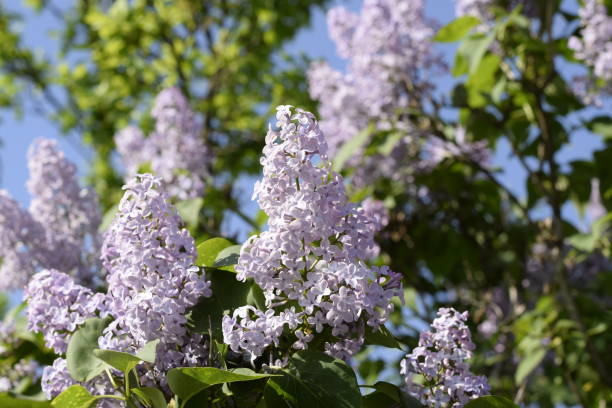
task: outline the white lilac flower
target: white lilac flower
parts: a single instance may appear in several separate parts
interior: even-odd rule
[[[290,328],[296,339],[290,347],[294,350],[305,349],[314,337],[328,327],[335,340],[325,344],[325,348],[331,355],[347,358],[358,348],[339,346],[361,341],[365,323],[375,329],[384,323],[393,306],[390,299],[401,292],[400,276],[385,267],[369,267],[362,262],[373,247],[374,221],[366,215],[363,209],[357,208],[348,202],[341,176],[332,171],[323,134],[312,114],[298,110],[294,114],[290,106],[278,106],[276,115],[279,131],[269,130],[261,161],[263,168],[263,178],[256,183],[254,197],[268,217],[269,230],[250,238],[242,247],[236,270],[239,280],[253,279],[263,289],[268,309],[263,311],[247,306],[237,309],[232,316],[225,316],[223,322],[224,341],[235,351],[244,350],[258,357],[271,345],[278,345],[284,326]]]
[[[438,312],[438,317],[433,321],[430,331],[425,331],[421,333],[418,345],[401,361],[401,374],[405,376],[406,390],[427,407],[436,408],[449,407],[458,408],[463,406],[472,399],[489,394],[489,387],[486,377],[478,376],[471,373],[469,364],[465,361],[471,358],[474,347],[469,329],[465,323],[468,317],[467,312],[460,313],[451,308],[441,308]],[[420,381],[415,381],[416,377],[420,377]]]
[[[157,96],[151,113],[156,122],[154,131],[146,138],[140,130],[132,126],[124,129],[115,136],[115,142],[127,171],[127,178],[134,177],[144,165],[148,164],[154,173],[162,179],[168,196],[182,200],[201,196],[204,190],[206,177],[208,177],[211,159],[209,151],[202,138],[200,126],[193,111],[190,107],[187,100],[177,87],[172,87],[164,90]]]
[[[188,309],[196,304],[202,296],[211,296],[210,283],[195,265],[196,253],[193,239],[184,227],[180,218],[162,188],[161,180],[148,174],[135,176],[124,188],[126,191],[119,205],[118,214],[106,234],[102,249],[102,258],[108,273],[108,303],[110,314],[116,319],[106,329],[100,343],[102,348],[133,352],[144,346],[149,341],[160,339],[155,369],[150,372],[152,378],[158,378],[170,368],[182,365],[204,364],[207,347],[201,335],[192,335],[188,332],[186,316]]]
[[[580,38],[575,36],[570,38],[568,44],[569,48],[573,49],[576,57],[577,58],[584,61],[593,71],[594,76],[601,79],[607,83],[612,81],[612,18],[608,15],[606,7],[602,3],[597,0],[585,0],[579,11],[580,22],[582,30]]]
[[[591,191],[589,201],[586,208],[587,215],[588,215],[591,222],[595,221],[607,214],[607,210],[603,205],[600,192],[600,184],[599,179],[593,178],[591,181]]]

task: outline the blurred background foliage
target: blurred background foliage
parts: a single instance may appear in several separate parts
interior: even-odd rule
[[[562,8],[559,0],[542,1],[532,16],[499,8],[497,24],[489,33],[448,32],[444,42],[461,41],[450,70],[457,80],[453,90],[413,108],[414,122],[446,141],[449,126],[462,125],[472,140],[484,140],[493,151],[504,141],[525,172],[527,197],[518,197],[500,181],[499,168],[485,167],[465,156],[449,157],[430,172],[416,173],[402,181],[380,180],[352,194],[356,202],[370,195],[384,201],[391,210],[390,223],[378,238],[382,249],[379,261],[404,274],[407,308],[397,309],[389,327],[408,349],[416,345],[419,333],[441,305],[470,311],[477,346],[474,372],[487,375],[495,393],[543,407],[574,405],[604,407],[612,401],[612,281],[610,270],[610,216],[601,216],[584,231],[562,211],[569,204],[585,211],[591,196],[591,179],[599,179],[598,191],[604,208],[612,208],[612,120],[604,110],[593,115],[572,90],[571,80],[563,75],[563,64],[578,63],[567,45],[568,36],[576,32],[577,13]],[[107,211],[119,201],[122,176],[112,160],[114,133],[131,123],[146,131],[153,126],[149,111],[154,95],[167,86],[178,85],[203,120],[203,136],[216,160],[204,200],[186,208],[197,240],[219,235],[228,209],[255,231],[265,227],[265,218],[244,211],[239,180],[260,173],[259,158],[271,109],[278,104],[291,104],[316,112],[316,104],[309,98],[305,73],[309,60],[284,54],[283,46],[308,24],[313,8],[325,6],[328,0],[211,0],[207,1],[117,0],[82,0],[61,11],[52,1],[27,1],[39,12],[53,13],[64,21],[59,54],[46,61],[22,41],[12,23],[20,17],[0,8],[0,105],[21,113],[27,97],[67,133],[75,133],[96,152],[89,176]],[[604,143],[589,159],[560,163],[558,153],[568,145],[572,134],[580,129],[600,134]],[[368,350],[356,359],[361,377],[368,382],[397,369],[397,355]],[[373,130],[365,155],[385,153],[394,133]],[[559,35],[553,24],[574,28]],[[349,180],[353,171],[348,165],[342,172]],[[40,343],[39,339],[28,339],[28,345]]]

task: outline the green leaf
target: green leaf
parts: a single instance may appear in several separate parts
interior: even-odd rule
[[[515,375],[515,384],[520,385],[527,377],[541,362],[544,358],[546,354],[547,350],[542,348],[538,348],[524,357],[520,362],[517,368]]]
[[[612,119],[608,116],[598,116],[588,121],[590,122],[585,123],[586,127],[592,132],[600,135],[604,137],[604,139],[608,139],[612,138]]]
[[[151,387],[132,388],[131,391],[136,395],[146,404],[152,408],[166,408],[167,404],[163,393],[159,389]]]
[[[72,385],[65,390],[51,402],[51,406],[55,408],[87,408],[94,407],[96,402],[101,397],[93,396],[81,385]]]
[[[323,353],[310,351],[302,351],[295,354],[289,359],[288,366],[278,372],[283,377],[274,377],[269,380],[264,390],[264,396],[268,408],[295,407],[314,408],[318,407],[351,408],[361,406],[361,397],[354,372],[345,362],[339,359],[335,359]]]
[[[233,246],[233,243],[223,238],[211,238],[199,244],[197,248],[198,256],[196,264],[200,266],[207,266],[212,267],[214,264],[217,257],[222,250],[228,247]]]
[[[340,148],[334,158],[332,166],[333,170],[337,172],[341,171],[346,163],[360,148],[366,144],[374,130],[372,124],[365,129],[360,132],[356,135],[350,140],[344,143]]]
[[[405,134],[401,132],[395,132],[388,135],[384,142],[378,147],[378,153],[386,156],[390,154],[398,143],[405,137]]]
[[[380,326],[377,330],[373,330],[370,326],[367,326],[365,333],[365,345],[377,345],[392,348],[402,349],[401,345],[397,339],[393,335],[385,326]]]
[[[157,339],[147,343],[139,350],[134,354],[143,361],[154,364],[156,360],[156,356],[157,346],[161,340]]]
[[[452,72],[454,76],[459,76],[468,73],[474,73],[480,64],[481,61],[487,51],[495,38],[495,31],[493,31],[488,35],[479,34],[468,38],[462,42],[457,51],[455,62],[455,65]]]
[[[362,401],[363,405],[363,408],[373,408],[394,406],[400,408],[421,408],[424,406],[420,402],[406,393],[398,387],[387,382],[380,381],[372,386],[376,391],[364,396]]]
[[[459,40],[465,37],[469,32],[472,28],[480,24],[480,20],[473,16],[463,16],[451,22],[445,26],[441,28],[434,38],[435,41],[442,42],[454,42]]]
[[[235,272],[234,266],[238,261],[240,253],[241,245],[232,245],[221,250],[216,257],[213,266],[218,269],[226,270],[231,272]]]
[[[73,379],[77,381],[89,381],[103,372],[105,368],[105,364],[93,354],[93,350],[98,348],[98,338],[101,336],[104,329],[111,319],[89,318],[71,337],[67,349],[66,357],[68,370]]]
[[[247,369],[240,369],[238,373],[233,370],[223,370],[212,367],[189,367],[187,368],[175,368],[170,370],[167,375],[168,384],[173,392],[182,399],[186,401],[191,397],[205,389],[213,385],[227,383],[258,380],[263,378],[274,377],[270,374],[259,374]]]
[[[0,407],[9,408],[42,408],[51,407],[51,403],[48,401],[40,401],[24,398],[25,397],[20,398],[12,396],[7,393],[0,393]]]
[[[181,201],[176,204],[177,211],[186,224],[191,227],[197,227],[198,223],[199,215],[201,209],[203,205],[203,198],[195,198]]]
[[[511,401],[506,398],[502,397],[494,396],[484,396],[472,400],[465,405],[464,408],[518,408],[518,406]]]
[[[211,283],[211,287],[213,295],[207,298],[202,298],[196,306],[192,308],[190,320],[194,327],[193,330],[200,333],[207,333],[211,330],[215,338],[222,339],[221,322],[223,315],[229,313],[237,307],[247,304],[247,299],[251,288],[251,284],[243,282],[237,280],[235,274],[228,271],[214,268],[206,268],[207,275],[210,279]]]
[[[143,361],[140,358],[135,356],[128,353],[121,352],[110,350],[95,349],[93,352],[96,357],[112,367],[123,372],[127,374],[130,371]]]

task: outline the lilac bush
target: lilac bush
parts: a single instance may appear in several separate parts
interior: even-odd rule
[[[373,235],[375,230],[382,225],[382,218],[368,217],[362,208],[358,208],[348,202],[341,176],[331,170],[325,138],[313,115],[298,109],[294,112],[290,106],[278,106],[276,115],[278,130],[269,129],[262,157],[263,178],[256,183],[254,195],[260,207],[268,216],[269,230],[250,238],[242,247],[236,270],[238,280],[253,279],[264,291],[267,309],[262,311],[250,306],[241,307],[223,319],[223,333],[225,342],[235,351],[244,350],[254,357],[259,356],[271,345],[278,346],[285,325],[296,335],[291,350],[306,349],[315,336],[329,328],[333,339],[324,343],[325,351],[334,356],[347,358],[360,349],[366,324],[375,330],[384,323],[392,309],[391,298],[401,294],[399,275],[384,267],[369,267],[364,262],[365,255],[374,248]]]

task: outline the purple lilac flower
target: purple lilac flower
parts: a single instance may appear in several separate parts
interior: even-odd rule
[[[466,361],[471,358],[474,347],[469,330],[465,323],[468,317],[467,312],[460,313],[451,308],[442,308],[437,312],[438,316],[431,325],[432,329],[421,333],[418,345],[401,363],[401,374],[405,376],[406,387],[408,392],[427,407],[437,408],[448,407],[458,408],[463,406],[470,400],[489,393],[489,387],[486,377],[478,376],[471,373],[469,365]],[[416,376],[422,377],[420,382],[414,381]]]
[[[211,159],[209,151],[201,135],[201,128],[194,113],[189,106],[188,102],[177,87],[164,89],[157,97],[151,113],[156,122],[155,129],[146,139],[138,128],[129,127],[116,134],[115,141],[119,152],[126,168],[128,177],[133,177],[147,162],[155,174],[162,178],[168,195],[182,200],[201,196],[204,190],[206,177],[208,177]]]
[[[23,382],[28,380],[33,383],[37,382],[40,376],[40,366],[36,360],[20,360],[12,366],[6,367],[7,366],[0,367],[0,392],[6,392],[13,391]]]
[[[524,15],[534,18],[538,16],[539,12],[539,1],[529,0],[455,0],[455,12],[457,17],[468,16],[476,17],[483,23],[478,30],[484,31],[493,25],[495,21],[494,7],[511,11],[520,6]]]
[[[0,283],[0,289],[4,290],[23,287],[35,270],[35,258],[37,249],[41,247],[41,241],[44,241],[44,231],[41,225],[32,218],[29,212],[23,210],[17,202],[4,190],[0,190],[0,255],[2,259],[0,269],[1,278]]]
[[[582,32],[580,37],[575,36],[570,38],[568,44],[569,48],[573,49],[576,57],[584,61],[586,65],[592,68],[594,76],[608,83],[612,80],[612,18],[608,15],[606,7],[600,2],[596,0],[585,0],[579,11]]]
[[[32,198],[29,210],[32,217],[45,227],[46,245],[40,249],[46,259],[40,261],[45,267],[69,272],[74,270],[78,280],[85,283],[90,281],[99,266],[96,261],[98,256],[98,229],[101,219],[96,193],[89,189],[84,189],[78,183],[76,166],[65,158],[64,154],[59,150],[55,141],[44,139],[37,139],[28,151],[28,166],[30,174],[27,186]]]
[[[50,367],[48,366],[43,369],[41,383],[42,390],[48,399],[54,398],[70,386],[77,384],[84,386],[92,395],[115,395],[116,391],[106,376],[100,376],[88,382],[77,382],[70,376],[67,366],[67,361],[63,358],[57,358]],[[113,399],[104,399],[97,402],[96,408],[125,408],[125,402]]]
[[[43,333],[45,344],[59,354],[65,354],[70,336],[88,318],[106,315],[105,295],[100,293],[94,294],[90,289],[76,284],[72,278],[66,274],[55,270],[44,270],[34,275],[25,289],[24,297],[28,304],[27,311],[28,323],[27,330]]]
[[[138,175],[123,187],[126,191],[119,205],[118,214],[106,234],[102,249],[103,263],[108,272],[108,304],[110,313],[115,319],[106,329],[100,341],[101,348],[133,352],[144,346],[149,341],[160,339],[157,364],[150,373],[153,378],[158,378],[170,368],[182,365],[204,364],[207,347],[201,336],[188,333],[185,316],[188,309],[196,304],[201,297],[211,295],[210,283],[194,264],[196,257],[194,242],[162,188],[162,180],[147,174]]]
[[[420,0],[365,0],[360,15],[355,14],[341,7],[332,8],[328,14],[328,25],[331,37],[335,41],[340,56],[349,59],[348,72],[343,74],[320,62],[312,65],[308,73],[310,93],[312,97],[320,102],[321,128],[329,139],[330,155],[334,156],[342,145],[373,125],[378,130],[395,130],[406,136],[399,140],[388,159],[366,158],[365,161],[377,162],[376,166],[371,166],[376,172],[363,172],[353,177],[353,183],[360,186],[377,177],[392,177],[399,173],[398,168],[405,164],[404,158],[411,148],[406,146],[417,140],[420,132],[399,113],[406,110],[411,102],[430,92],[432,85],[425,78],[422,71],[443,68],[440,57],[432,52],[431,40],[435,32],[436,24],[424,18],[424,2]],[[362,156],[358,148],[351,160],[352,164]],[[381,163],[387,164],[381,169]]]
[[[455,0],[455,12],[458,17],[469,16],[477,17],[481,22],[485,23],[494,20],[494,15],[491,9],[491,5],[495,2],[492,0]]]
[[[0,191],[0,254],[3,259],[1,268],[2,276],[0,287],[4,289],[21,288],[35,272],[44,269],[57,269],[74,275],[81,284],[92,285],[100,266],[97,260],[98,244],[98,235],[97,231],[100,221],[100,215],[95,194],[91,190],[80,187],[76,175],[76,168],[57,148],[56,142],[38,138],[30,148],[28,155],[28,166],[30,170],[28,188],[32,196],[29,212],[24,209],[4,191]]]
[[[361,208],[356,208],[347,201],[342,178],[331,170],[325,139],[313,115],[298,109],[294,115],[290,106],[278,106],[276,115],[279,131],[269,130],[261,161],[263,166],[263,179],[256,183],[254,195],[263,211],[268,215],[269,230],[251,238],[243,245],[236,269],[238,280],[253,279],[263,289],[268,309],[263,311],[247,306],[236,309],[232,316],[225,316],[223,322],[224,341],[235,351],[244,350],[255,356],[261,355],[269,346],[278,344],[285,325],[291,329],[296,338],[291,348],[295,350],[305,349],[314,336],[329,327],[337,342],[325,344],[326,351],[335,356],[347,358],[356,351],[355,347],[339,347],[352,342],[359,342],[363,336],[364,322],[375,329],[383,324],[393,307],[389,299],[401,293],[400,276],[385,267],[369,267],[361,261],[373,247],[374,223]],[[287,306],[289,302],[297,302],[299,308]]]

